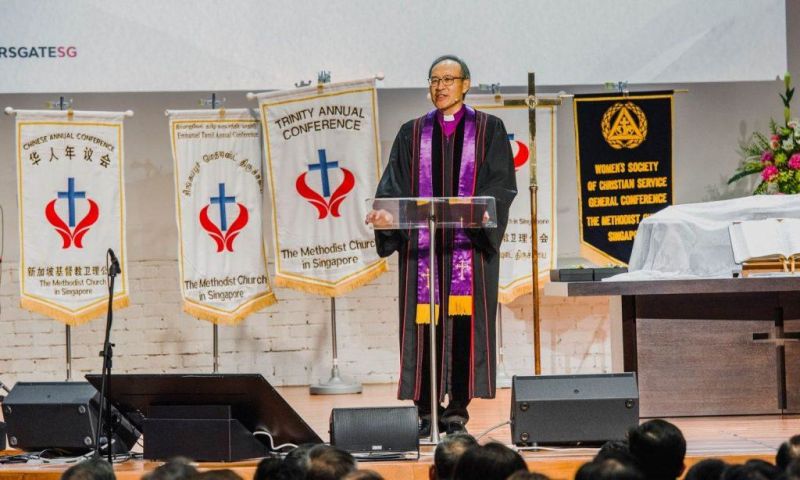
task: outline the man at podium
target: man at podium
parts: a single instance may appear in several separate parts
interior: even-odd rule
[[[516,193],[513,158],[505,127],[500,119],[465,105],[464,98],[470,87],[470,73],[466,64],[457,56],[447,55],[436,59],[430,67],[428,80],[431,99],[436,109],[403,125],[397,135],[376,193],[376,198],[419,197],[453,197],[490,196],[496,199],[497,229],[437,229],[435,244],[436,261],[435,272],[438,386],[440,428],[450,433],[462,430],[469,418],[467,407],[473,397],[493,398],[495,394],[495,319],[497,303],[500,246],[507,223],[509,207]],[[365,220],[376,227],[376,243],[379,255],[384,258],[396,251],[399,255],[400,343],[401,370],[398,399],[413,399],[420,412],[420,436],[430,435],[431,402],[428,341],[430,321],[430,303],[427,279],[431,269],[429,257],[430,240],[426,230],[377,230],[393,224],[392,214],[384,210],[372,210]]]

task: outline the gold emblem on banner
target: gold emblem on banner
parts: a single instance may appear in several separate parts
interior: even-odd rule
[[[646,117],[641,108],[631,102],[621,103],[618,102],[613,105],[605,112],[601,121],[602,134],[607,143],[614,149],[620,149],[625,148],[632,149],[638,147],[646,138],[648,125]]]

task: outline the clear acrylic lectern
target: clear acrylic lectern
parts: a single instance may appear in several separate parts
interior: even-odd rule
[[[377,230],[416,229],[427,229],[431,231],[430,238],[435,238],[435,231],[439,228],[449,229],[496,228],[496,217],[495,198],[482,196],[480,197],[424,197],[402,198],[376,198],[367,200],[368,209],[380,212],[382,217],[378,225],[372,224],[373,228]],[[430,328],[429,342],[430,354],[431,422],[431,443],[436,445],[439,441],[437,375],[436,328]],[[436,319],[435,310],[435,290],[433,284],[435,275],[427,275],[428,283],[431,325],[435,326]],[[437,265],[435,257],[435,248],[429,248],[431,270]]]

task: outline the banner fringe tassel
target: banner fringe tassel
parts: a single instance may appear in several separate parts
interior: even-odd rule
[[[305,281],[287,277],[277,273],[273,283],[279,287],[290,288],[308,293],[332,297],[337,297],[356,289],[370,282],[388,270],[388,266],[386,260],[380,260],[374,268],[355,277],[342,284],[331,287],[327,286],[312,284]]]
[[[183,311],[192,316],[198,319],[204,320],[219,325],[235,325],[239,323],[251,314],[276,303],[277,299],[274,292],[267,292],[258,299],[249,303],[246,307],[239,309],[231,313],[223,313],[211,310],[198,304],[186,302],[183,303]]]
[[[63,323],[70,326],[79,326],[101,316],[107,312],[108,306],[106,302],[101,303],[91,308],[84,310],[79,314],[68,312],[30,297],[22,297],[20,300],[20,307],[29,311],[40,314]],[[128,295],[115,296],[111,307],[115,311],[129,306],[130,302]]]

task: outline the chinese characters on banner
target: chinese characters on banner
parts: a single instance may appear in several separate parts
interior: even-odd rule
[[[18,111],[16,116],[18,193],[20,244],[20,273],[21,307],[76,326],[106,312],[108,298],[106,251],[112,247],[121,264],[122,271],[115,283],[113,306],[117,309],[128,305],[128,292],[125,241],[125,212],[123,166],[123,113],[105,112],[79,112]]]
[[[313,87],[258,95],[267,159],[266,163],[271,202],[277,285],[329,296],[337,296],[369,282],[387,269],[386,260],[378,258],[373,233],[364,222],[367,211],[366,199],[374,195],[381,170],[378,135],[375,81],[359,81],[324,85],[324,90]]]
[[[251,313],[275,303],[276,299],[269,282],[262,227],[262,203],[264,188],[262,168],[261,131],[258,119],[245,108],[223,112],[195,111],[170,111],[170,132],[175,168],[177,222],[179,231],[179,253],[180,281],[184,311],[196,317],[218,323],[231,324],[239,322]]]
[[[532,293],[532,254],[530,189],[530,162],[534,157],[529,148],[529,128],[528,107],[524,105],[508,106],[496,103],[493,96],[470,96],[475,108],[500,117],[506,128],[513,153],[518,193],[510,207],[508,223],[501,247],[498,301],[506,305],[520,296]],[[556,119],[557,111],[555,106],[538,106],[536,110],[536,136],[537,194],[539,278],[543,280],[548,278],[550,269],[555,268],[556,254],[556,220],[555,210],[556,188]]]

